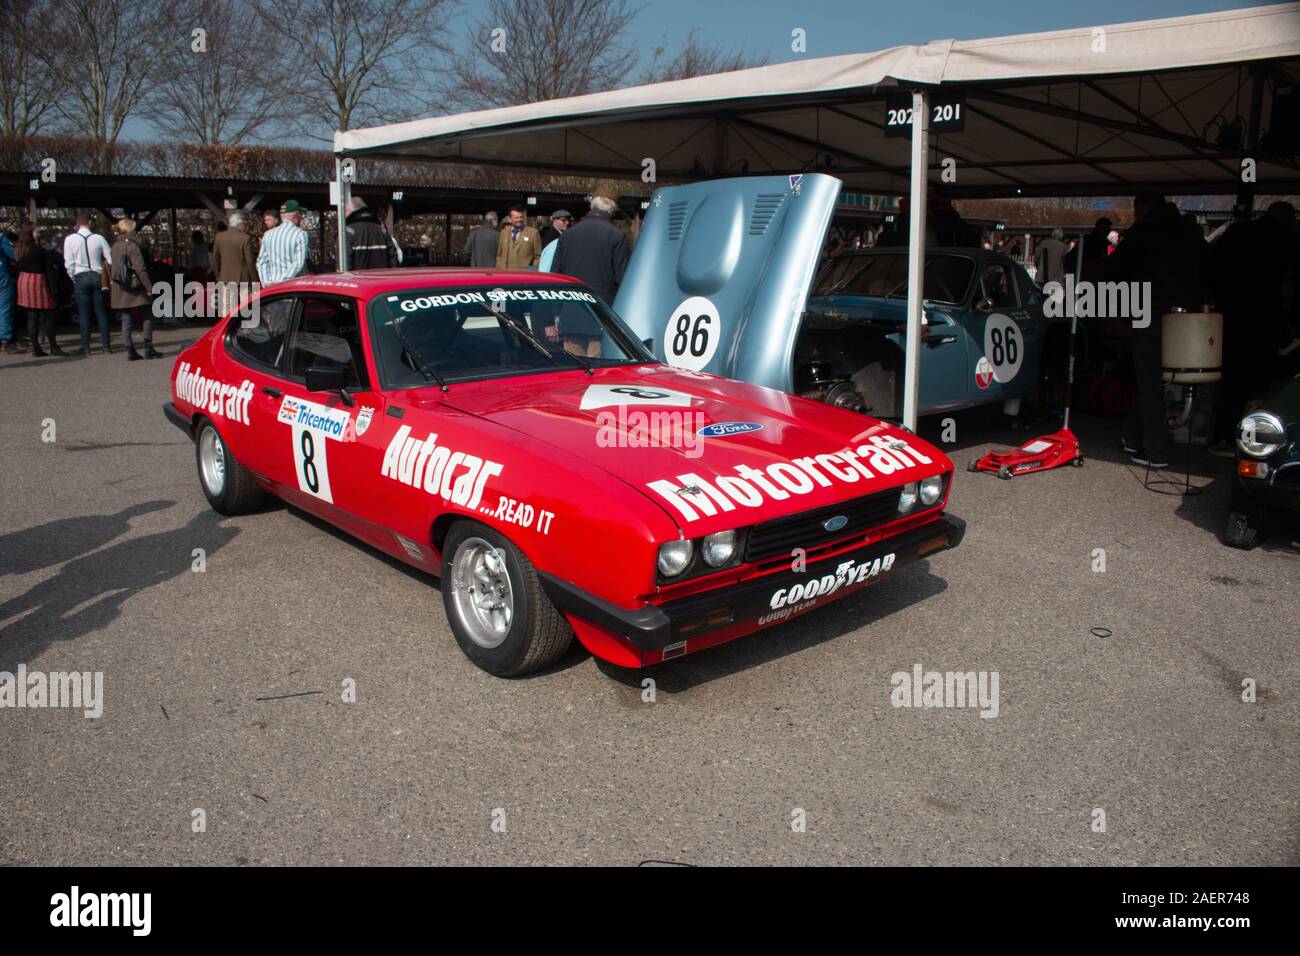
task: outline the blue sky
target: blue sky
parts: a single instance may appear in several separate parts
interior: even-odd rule
[[[647,0],[634,31],[638,44],[650,50],[665,33],[672,46],[681,42],[693,27],[712,43],[753,52],[769,52],[773,63],[798,58],[790,49],[790,31],[799,26],[807,31],[809,56],[827,56],[944,39],[967,39],[1136,21],[1266,5],[1261,2],[1216,2],[1212,0],[987,0],[944,2],[937,0],[857,0]]]

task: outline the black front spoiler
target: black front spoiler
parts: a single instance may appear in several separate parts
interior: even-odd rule
[[[959,546],[964,536],[966,523],[956,516],[946,514],[933,521],[866,546],[809,564],[805,570],[781,572],[659,605],[649,605],[634,611],[623,609],[554,576],[539,571],[544,590],[559,609],[623,637],[642,651],[655,651],[684,639],[682,625],[689,625],[690,638],[738,623],[753,621],[773,611],[772,604],[779,592],[789,592],[794,586],[822,582],[828,575],[834,580],[841,567],[884,563],[889,554],[893,556],[887,570],[856,583],[842,586],[832,583],[817,599],[823,604],[882,580],[898,568],[933,553]]]

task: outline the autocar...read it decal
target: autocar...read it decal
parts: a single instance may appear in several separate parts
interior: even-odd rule
[[[386,450],[381,471],[383,476],[472,510],[478,510],[487,480],[502,474],[504,465],[438,444],[436,434],[431,433],[424,439],[411,437],[412,427],[403,425],[398,428]]]

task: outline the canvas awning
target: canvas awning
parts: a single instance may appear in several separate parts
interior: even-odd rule
[[[336,133],[334,150],[341,155],[433,160],[627,177],[640,176],[644,159],[654,159],[659,179],[820,170],[839,176],[850,188],[881,192],[908,191],[909,140],[884,136],[886,99],[920,85],[964,95],[964,130],[931,134],[929,168],[937,180],[943,158],[957,160],[951,196],[1117,194],[1148,187],[1183,193],[1236,193],[1243,149],[1253,149],[1260,191],[1282,194],[1300,190],[1300,161],[1258,154],[1258,136],[1281,123],[1273,108],[1300,79],[1300,4],[1292,3],[1192,16],[968,41],[945,40],[866,53],[804,60],[557,100]]]

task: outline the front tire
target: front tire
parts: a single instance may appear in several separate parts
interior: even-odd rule
[[[1265,534],[1266,524],[1266,516],[1258,511],[1240,511],[1234,510],[1229,515],[1223,543],[1231,547],[1244,550],[1252,550],[1259,545]]]
[[[500,677],[516,677],[544,668],[562,658],[574,636],[567,621],[543,591],[537,572],[527,557],[503,535],[473,521],[458,521],[449,531],[443,547],[442,594],[446,615],[456,641],[469,659],[483,670]]]
[[[200,486],[211,507],[222,515],[238,515],[256,510],[264,502],[264,493],[252,475],[234,456],[211,421],[207,419],[200,419],[195,435],[196,459]]]

